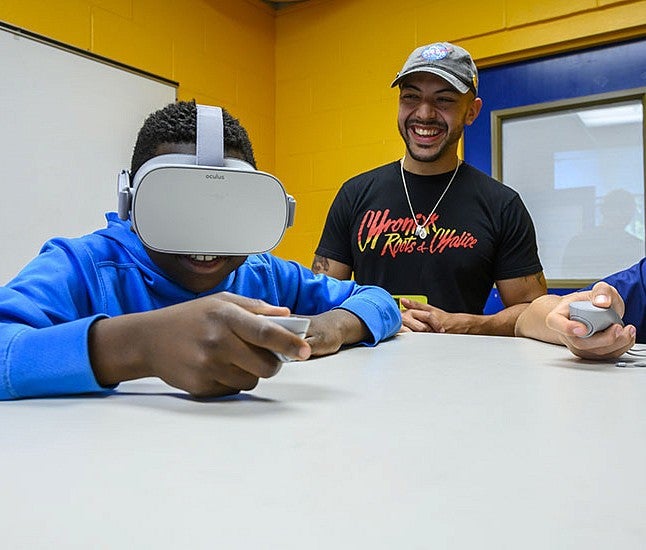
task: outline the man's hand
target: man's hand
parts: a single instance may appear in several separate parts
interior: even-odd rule
[[[226,293],[215,295],[148,312],[121,316],[97,321],[91,328],[89,342],[91,363],[98,382],[103,385],[112,385],[122,381],[151,376],[159,377],[170,385],[186,391],[196,397],[212,397],[233,394],[254,388],[260,378],[268,378],[279,372],[281,364],[272,352],[303,360],[309,358],[311,352],[310,345],[286,329],[258,315],[289,315],[288,308],[272,306],[259,300],[250,299]]]
[[[516,320],[520,314],[529,305],[524,303],[509,306],[493,315],[478,315],[466,313],[450,313],[436,307],[404,298],[401,298],[401,303],[406,309],[402,314],[403,325],[399,332],[426,332],[506,336],[513,336]]]
[[[443,310],[430,305],[404,298],[402,298],[401,303],[407,309],[402,312],[402,327],[399,332],[446,332],[445,323],[447,324],[451,315]]]
[[[573,354],[585,359],[605,359],[616,358],[623,354],[635,344],[636,331],[634,326],[630,325],[622,327],[618,324],[613,325],[607,329],[588,338],[582,338],[587,332],[587,328],[581,323],[569,319],[569,304],[574,301],[581,300],[588,300],[598,307],[613,307],[621,317],[624,312],[624,304],[622,299],[615,288],[603,282],[599,282],[589,291],[574,293],[563,297],[559,302],[545,317],[545,326],[557,335],[558,341],[568,347]]]

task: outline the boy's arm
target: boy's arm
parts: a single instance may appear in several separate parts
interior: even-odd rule
[[[340,282],[330,278],[327,284],[342,286],[349,286],[352,290],[350,295],[338,305],[328,311],[317,314],[312,317],[306,340],[310,344],[313,356],[320,356],[337,352],[342,346],[360,343],[370,346],[374,346],[381,341],[394,335],[401,328],[401,316],[399,308],[390,294],[381,288],[372,286],[361,286],[349,281]]]
[[[36,327],[25,324],[24,320],[15,321],[2,315],[3,321],[0,325],[0,400],[31,397],[76,394],[105,391],[94,378],[87,353],[87,337],[90,326],[101,316],[90,317],[55,325]]]
[[[47,318],[24,297],[7,289],[0,289],[5,295],[0,326],[0,399],[9,399],[100,392],[113,387],[119,382],[154,375],[170,384],[198,396],[216,396],[233,393],[256,386],[259,377],[273,376],[281,366],[271,350],[294,358],[305,359],[310,355],[309,345],[287,330],[255,314],[287,315],[290,310],[269,305],[261,301],[230,295],[225,293],[150,312],[109,317],[98,315],[45,326]]]
[[[89,342],[91,364],[97,380],[101,385],[113,385],[126,380],[154,376],[197,397],[213,397],[232,394],[255,387],[259,378],[270,378],[279,371],[281,364],[272,351],[299,359],[308,359],[311,348],[298,336],[258,315],[288,315],[289,309],[269,305],[264,302],[224,293],[153,311],[99,320],[91,327]]]
[[[373,345],[397,333],[401,325],[401,316],[399,308],[392,296],[382,288],[369,285],[361,285],[349,280],[341,280],[321,274],[315,274],[310,270],[296,262],[286,261],[272,256],[266,258],[272,263],[272,279],[276,284],[277,302],[289,305],[294,314],[312,318],[306,339],[312,347],[312,355],[323,355],[336,352],[341,346],[358,343]]]
[[[343,346],[372,340],[372,334],[362,320],[353,313],[343,309],[335,309],[312,317],[306,340],[311,346],[313,356],[321,356],[335,353]]]

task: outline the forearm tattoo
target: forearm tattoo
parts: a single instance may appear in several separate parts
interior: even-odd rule
[[[315,255],[314,260],[312,266],[312,271],[315,273],[327,273],[330,267],[328,258],[319,255]]]

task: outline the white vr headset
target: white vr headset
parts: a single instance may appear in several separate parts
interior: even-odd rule
[[[145,246],[159,252],[179,254],[231,255],[246,255],[267,252],[278,245],[288,227],[293,225],[296,204],[294,198],[287,194],[281,182],[272,175],[256,170],[245,161],[224,157],[222,110],[218,107],[197,105],[197,155],[176,154],[160,155],[149,160],[138,169],[131,183],[129,171],[123,169],[118,177],[118,215],[123,220],[131,219],[133,227]]]

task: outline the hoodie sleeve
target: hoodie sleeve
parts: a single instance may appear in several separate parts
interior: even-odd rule
[[[381,341],[396,334],[402,325],[401,313],[395,301],[389,293],[379,287],[373,286],[364,286],[353,283],[354,287],[351,295],[336,307],[350,311],[365,323],[372,336],[372,340],[362,342],[366,345],[375,345]]]
[[[295,262],[287,261],[272,257],[274,282],[278,290],[277,305],[287,305],[295,314],[314,315],[336,308],[344,309],[351,312],[364,322],[373,337],[361,343],[365,345],[375,345],[381,341],[396,334],[401,326],[401,313],[393,297],[385,290],[377,286],[359,285],[353,281],[336,279],[322,274],[317,274]]]
[[[19,398],[107,391],[97,383],[90,364],[88,349],[88,331],[92,323],[102,316],[97,316],[43,328],[36,328],[16,323],[0,323],[0,399],[5,400]]]
[[[100,312],[92,312],[87,288],[89,275],[75,256],[55,245],[48,244],[39,255],[33,260],[11,281],[5,286],[0,288],[0,399],[4,400],[28,397],[107,391],[97,383],[90,363],[88,344],[88,331],[95,320],[108,316]]]

